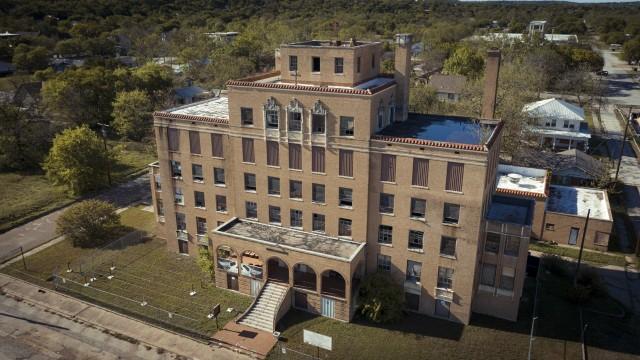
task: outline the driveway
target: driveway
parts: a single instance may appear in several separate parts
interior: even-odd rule
[[[24,252],[31,250],[53,239],[55,235],[56,220],[67,208],[63,208],[18,227],[0,235],[0,259],[22,246]],[[144,175],[106,191],[95,198],[97,198],[112,202],[116,207],[123,207],[133,203],[150,197],[149,174]]]

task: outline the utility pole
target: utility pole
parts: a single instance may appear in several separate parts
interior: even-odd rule
[[[101,128],[101,132],[103,139],[104,149],[105,155],[107,159],[107,171],[108,183],[111,188],[112,185],[111,173],[110,164],[110,158],[108,153],[107,142],[107,130],[110,126],[106,124],[101,123],[97,123]]]
[[[574,286],[576,286],[582,260],[582,257],[587,230],[591,209],[588,209],[587,216],[586,218],[582,236],[580,248],[579,253],[578,261],[575,274],[574,277]]]
[[[623,154],[624,148],[626,141],[628,132],[629,124],[631,119],[632,113],[632,107],[629,108],[629,113],[625,126],[623,138],[620,149],[620,152],[617,166],[615,176],[614,183],[616,183],[617,182]]]

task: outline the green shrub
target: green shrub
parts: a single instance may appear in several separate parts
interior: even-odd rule
[[[86,247],[94,247],[102,245],[114,238],[121,226],[120,217],[116,212],[116,208],[111,204],[107,202],[99,200],[86,200],[71,206],[58,218],[56,231],[58,235],[63,235],[72,241],[73,246]]]
[[[554,275],[563,277],[568,275],[569,271],[568,265],[566,261],[560,257],[556,255],[544,255],[542,258],[542,263],[545,269]]]
[[[360,313],[367,319],[373,322],[380,323],[387,323],[396,321],[401,319],[403,315],[404,301],[404,292],[401,286],[392,280],[390,276],[380,273],[374,273],[367,276],[364,280],[360,290],[360,298],[361,302],[360,309]]]

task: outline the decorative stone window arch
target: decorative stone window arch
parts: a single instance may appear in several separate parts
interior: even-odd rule
[[[388,125],[391,124],[395,122],[396,109],[395,100],[393,96],[392,96],[389,103],[388,122],[387,126]]]
[[[302,132],[303,116],[303,111],[302,107],[298,101],[298,100],[294,98],[287,107],[287,112],[288,124],[287,129],[291,132]]]
[[[381,100],[378,107],[377,120],[377,128],[379,129],[383,129],[385,126],[385,110],[383,102]]]
[[[277,102],[273,97],[269,97],[264,105],[264,110],[265,128],[270,129],[279,129],[279,123],[280,107]]]
[[[326,122],[327,110],[321,102],[320,100],[317,100],[310,111],[311,113],[311,134],[326,134]]]

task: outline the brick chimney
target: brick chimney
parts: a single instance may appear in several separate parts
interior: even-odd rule
[[[495,115],[495,111],[499,74],[501,55],[500,50],[496,49],[491,49],[487,51],[487,57],[485,71],[485,81],[483,89],[482,107],[481,118],[486,119],[493,119]]]
[[[395,67],[394,78],[397,85],[396,96],[395,100],[397,112],[396,113],[396,121],[403,121],[407,120],[408,113],[409,87],[411,72],[411,58],[412,34],[396,34],[395,38],[397,46],[395,50]]]

